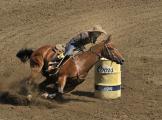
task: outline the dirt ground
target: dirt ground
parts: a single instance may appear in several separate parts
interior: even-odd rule
[[[64,43],[68,41],[68,39],[77,33],[86,29],[88,29],[97,24],[102,25],[105,30],[113,36],[113,41],[117,47],[124,55],[126,61],[122,68],[122,97],[115,100],[102,100],[93,98],[94,74],[93,69],[89,74],[85,82],[76,88],[73,92],[66,95],[68,102],[60,104],[53,101],[42,100],[30,106],[15,106],[7,104],[0,104],[0,120],[38,120],[42,119],[47,120],[162,120],[162,51],[162,0],[0,0],[0,49],[1,53],[0,58],[0,89],[3,90],[9,89],[13,91],[20,86],[16,86],[15,81],[20,81],[29,75],[29,64],[22,64],[15,56],[16,52],[20,49],[25,47],[30,48],[37,48],[43,45],[48,44]],[[43,79],[41,76],[39,79]]]

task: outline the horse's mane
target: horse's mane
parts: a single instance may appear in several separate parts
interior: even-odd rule
[[[106,43],[107,45],[110,41],[111,35],[105,35],[105,37],[101,40],[100,41],[100,42],[96,44],[91,47],[90,47],[89,51],[90,50],[102,49],[104,52],[106,50],[105,46],[106,48]]]
[[[108,57],[112,59],[113,57],[114,59],[114,55],[111,50],[108,46],[107,44],[111,44],[112,45],[111,39],[111,35],[109,35],[106,40],[104,44],[103,49],[101,51],[101,55],[104,57]]]

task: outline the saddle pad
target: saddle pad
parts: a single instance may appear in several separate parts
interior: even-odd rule
[[[56,44],[56,49],[57,49],[64,52],[65,50],[65,45],[63,44]]]

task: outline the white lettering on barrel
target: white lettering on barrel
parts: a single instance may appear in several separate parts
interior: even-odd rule
[[[105,86],[104,91],[113,91],[113,88],[111,87],[106,87]]]

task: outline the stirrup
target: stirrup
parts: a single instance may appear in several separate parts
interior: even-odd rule
[[[64,56],[64,58],[62,58],[55,68],[57,68],[58,69],[62,63],[63,62],[66,56]]]
[[[52,62],[51,60],[48,64],[49,66],[57,64],[57,62]]]
[[[56,77],[58,72],[57,70],[55,73],[51,74],[49,74],[49,77]]]

